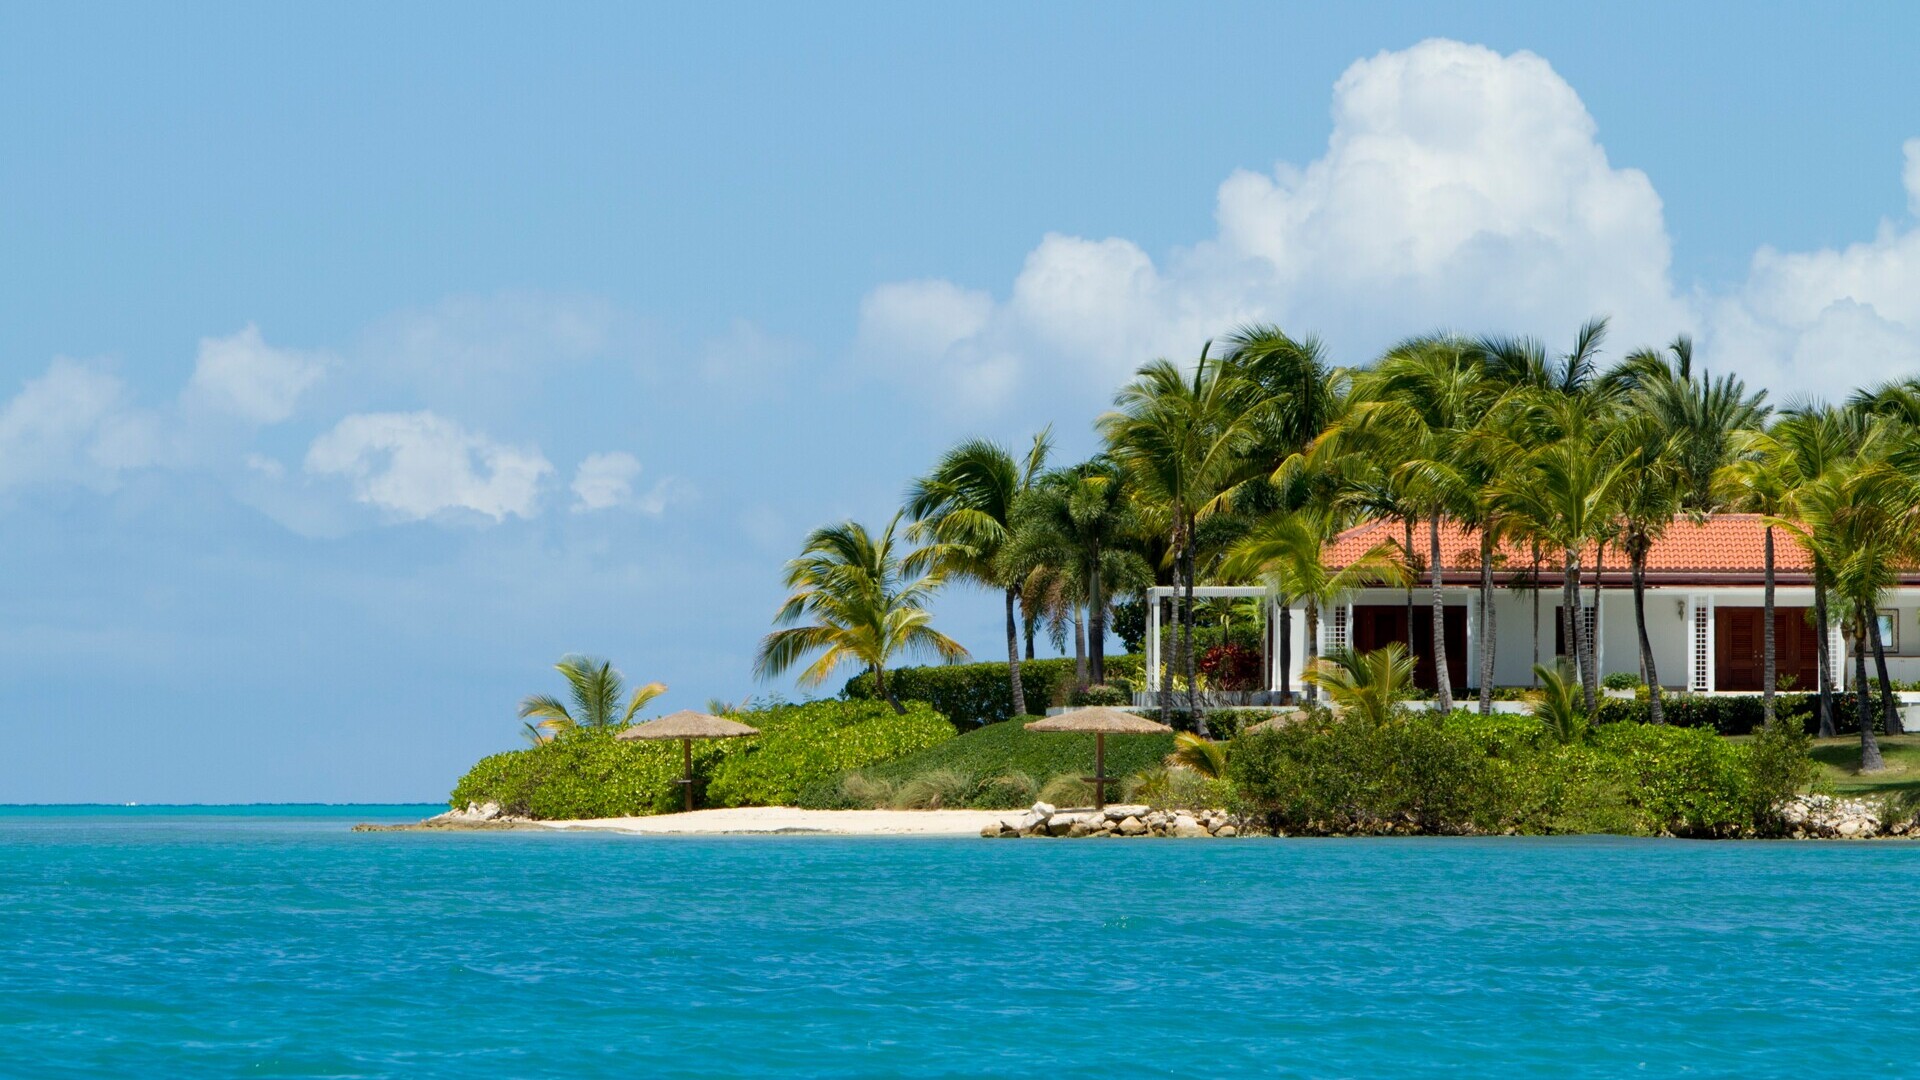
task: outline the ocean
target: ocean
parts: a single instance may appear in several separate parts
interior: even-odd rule
[[[28,1077],[1007,1076],[1895,1076],[1920,1075],[1920,844],[1528,839],[1009,841],[348,832],[351,822],[415,820],[439,807],[0,808],[0,1075]]]

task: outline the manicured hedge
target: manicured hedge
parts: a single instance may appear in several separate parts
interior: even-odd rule
[[[1692,836],[1768,835],[1779,832],[1772,807],[1812,778],[1804,736],[1769,729],[1744,746],[1721,738],[1705,728],[1616,723],[1595,727],[1587,738],[1562,745],[1532,717],[1411,713],[1379,726],[1322,714],[1282,728],[1242,735],[1231,746],[1230,773],[1243,809],[1290,833],[1407,832],[1444,833],[1476,832],[1670,834]]]
[[[1748,735],[1764,724],[1763,700],[1759,695],[1678,695],[1665,692],[1662,696],[1663,723],[1678,727],[1709,728],[1722,735]],[[1649,720],[1649,704],[1643,694],[1632,699],[1608,697],[1598,703],[1598,722],[1602,724],[1620,722],[1643,723]],[[1799,720],[1810,734],[1817,730],[1817,694],[1776,694],[1776,713],[1783,720]],[[1837,701],[1836,721],[1844,731],[1857,731],[1850,697],[1845,703]]]
[[[952,725],[926,705],[914,703],[903,716],[879,702],[824,701],[780,706],[745,714],[739,718],[763,732],[754,738],[694,742],[693,755],[696,801],[701,806],[768,805],[791,803],[802,786],[839,776],[846,771],[922,750],[954,737]],[[492,801],[508,812],[546,820],[641,815],[679,810],[683,796],[674,781],[683,774],[679,744],[615,740],[615,729],[577,729],[543,745],[484,758],[458,782],[449,800],[455,806]]]
[[[924,701],[962,729],[998,722],[1012,716],[1011,688],[1005,661],[971,664],[901,668],[888,672],[889,686],[901,701]],[[1074,662],[1070,657],[1023,661],[1020,666],[1027,709],[1037,715],[1053,705],[1065,705],[1073,688]],[[1107,683],[1129,691],[1140,670],[1139,659],[1128,656],[1106,657]],[[852,700],[875,700],[877,696],[872,672],[864,672],[846,682],[842,696]]]
[[[877,786],[902,784],[935,773],[952,773],[963,779],[961,802],[984,808],[1007,808],[1032,802],[1031,791],[1022,799],[1001,794],[1007,788],[995,781],[1014,775],[1029,779],[1037,789],[1056,777],[1089,775],[1092,771],[1094,748],[1092,735],[1028,732],[1024,727],[1025,716],[1004,722],[986,725],[917,753],[857,771],[861,777]],[[1174,749],[1172,735],[1109,736],[1106,742],[1106,768],[1110,776],[1125,777],[1157,765]],[[830,808],[849,805],[840,778],[830,782],[812,785],[801,793],[800,805]]]

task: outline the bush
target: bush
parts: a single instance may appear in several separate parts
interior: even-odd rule
[[[931,747],[952,737],[952,727],[924,705],[915,705],[902,717],[883,704],[829,701],[782,706],[741,714],[739,719],[762,730],[758,738],[702,741],[692,744],[696,804],[724,806],[790,804],[800,787],[837,779],[846,771]],[[681,808],[682,751],[676,742],[618,741],[612,728],[582,728],[535,747],[487,757],[461,778],[449,799],[453,806],[493,800],[508,812],[544,820],[625,816],[669,812]]]
[[[895,809],[930,810],[964,806],[975,785],[971,776],[951,768],[931,770],[905,782],[896,789],[890,804]]]
[[[1629,672],[1618,671],[1607,674],[1601,681],[1603,688],[1614,690],[1630,690],[1643,687],[1645,682],[1636,674]]]
[[[1276,830],[1299,833],[1388,832],[1607,832],[1701,836],[1777,834],[1772,808],[1784,795],[1800,789],[1812,773],[1802,745],[1784,727],[1763,746],[1745,747],[1700,728],[1619,723],[1597,728],[1587,740],[1563,745],[1532,717],[1408,714],[1376,727],[1348,718],[1316,717],[1235,740],[1229,771],[1244,809],[1264,816]]]
[[[1090,806],[1094,800],[1093,786],[1079,776],[1063,774],[1052,778],[1042,787],[1038,795],[1038,801],[1048,803],[1058,807],[1073,807]]]
[[[1074,692],[1069,697],[1069,704],[1075,707],[1098,706],[1121,707],[1131,704],[1131,694],[1117,687],[1107,684],[1096,684]]]
[[[1006,662],[902,668],[888,671],[889,687],[901,701],[924,701],[961,729],[1001,721],[1012,715],[1012,697]],[[1020,665],[1027,708],[1037,712],[1064,701],[1074,679],[1074,662],[1069,658],[1025,661]],[[846,682],[842,695],[849,700],[877,700],[872,672],[863,672]]]
[[[1748,735],[1764,725],[1764,700],[1758,695],[1685,695],[1662,693],[1663,722],[1671,726],[1709,728],[1722,735]],[[1597,723],[1646,723],[1650,717],[1649,704],[1644,694],[1631,699],[1611,698],[1597,702]],[[1776,694],[1776,715],[1784,720],[1798,719],[1809,733],[1817,727],[1817,694]]]
[[[1027,732],[1021,717],[1010,721],[984,726],[912,755],[858,770],[863,784],[899,786],[934,771],[948,769],[973,779],[974,786],[965,799],[966,805],[984,809],[1007,809],[1031,805],[1036,788],[1057,777],[1086,775],[1092,772],[1094,749],[1091,735]],[[1174,748],[1171,735],[1110,736],[1106,741],[1107,774],[1119,777],[1156,765]],[[825,808],[846,805],[846,788],[854,779],[836,777],[814,783],[801,792],[798,805]]]
[[[1264,686],[1265,674],[1263,658],[1258,649],[1231,642],[1226,642],[1209,646],[1201,655],[1197,666],[1198,672],[1206,677],[1210,686],[1220,690],[1233,691],[1257,689]]]
[[[1271,710],[1219,708],[1204,711],[1204,716],[1211,736],[1216,739],[1227,740],[1231,739],[1244,729],[1276,716]]]

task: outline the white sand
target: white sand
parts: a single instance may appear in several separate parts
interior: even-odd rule
[[[546,827],[558,829],[591,829],[637,834],[804,834],[855,836],[978,836],[982,828],[997,821],[1017,821],[1021,812],[960,810],[909,811],[881,810],[816,810],[782,807],[739,807],[640,817],[541,822]]]

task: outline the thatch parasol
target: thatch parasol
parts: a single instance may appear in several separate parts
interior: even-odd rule
[[[1064,712],[1025,724],[1026,730],[1043,732],[1091,733],[1095,735],[1096,763],[1094,776],[1082,778],[1096,786],[1096,809],[1104,809],[1106,785],[1114,778],[1106,777],[1104,767],[1104,739],[1107,734],[1151,734],[1172,732],[1172,728],[1134,713],[1108,706],[1092,706]]]
[[[720,717],[691,710],[682,710],[656,719],[631,726],[615,735],[620,740],[681,740],[683,749],[683,778],[676,782],[683,785],[685,793],[685,811],[694,810],[693,782],[691,768],[691,740],[696,739],[730,738],[757,735],[759,731],[753,727]]]

